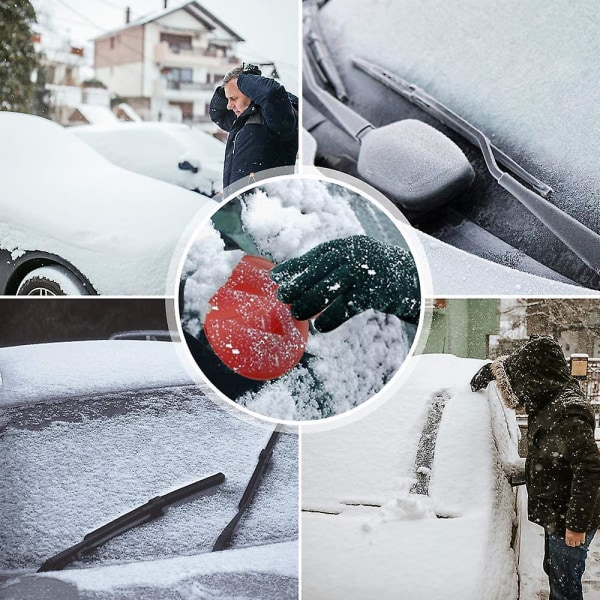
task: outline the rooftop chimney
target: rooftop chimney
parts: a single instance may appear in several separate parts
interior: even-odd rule
[[[167,9],[168,1],[169,0],[164,0],[164,4],[163,9]]]
[[[128,24],[130,23],[130,7],[128,6],[126,7],[125,16],[125,23]]]

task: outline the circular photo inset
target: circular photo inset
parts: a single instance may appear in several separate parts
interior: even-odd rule
[[[338,183],[306,177],[288,176],[262,183],[225,202],[195,233],[181,269],[179,318],[185,341],[204,378],[228,399],[254,413],[281,421],[305,421],[333,417],[359,406],[381,390],[400,368],[411,348],[421,316],[421,294],[418,270],[411,250],[397,224],[378,203]]]

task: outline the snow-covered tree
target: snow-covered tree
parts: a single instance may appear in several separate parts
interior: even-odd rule
[[[36,84],[32,79],[32,75],[39,66],[37,57],[32,41],[32,25],[36,19],[35,12],[29,0],[0,0],[0,110],[27,112],[36,112]]]

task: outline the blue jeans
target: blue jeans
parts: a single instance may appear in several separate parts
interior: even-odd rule
[[[545,545],[544,570],[549,577],[550,593],[550,600],[583,600],[582,583],[582,578],[585,568],[585,563],[589,546],[596,532],[595,529],[586,533],[585,543],[577,547],[566,546],[564,535],[553,534],[545,530]]]

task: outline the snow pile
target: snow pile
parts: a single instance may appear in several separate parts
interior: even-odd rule
[[[415,370],[397,395],[358,421],[324,432],[305,430],[302,454],[303,555],[304,591],[305,598],[360,598],[368,596],[380,598],[443,598],[447,600],[516,599],[517,587],[515,560],[510,544],[515,500],[501,465],[501,457],[511,456],[511,450],[502,447],[516,443],[509,435],[496,435],[500,430],[500,417],[491,406],[497,399],[470,392],[469,381],[484,361],[457,358],[449,355],[425,355],[410,359]],[[432,398],[439,394],[443,388],[448,396],[437,434],[428,496],[409,493],[414,480],[417,449]]]
[[[340,186],[309,179],[303,180],[289,178],[266,184],[245,198],[243,217],[244,225],[261,251],[277,262],[301,255],[320,243],[333,239],[365,232],[349,202],[350,194]]]
[[[70,128],[72,132],[112,163],[123,168],[192,190],[197,190],[209,196],[221,190],[224,155],[224,144],[203,131],[196,130],[182,124],[171,124],[155,122],[117,122],[110,124],[102,124],[76,127]],[[178,165],[186,160],[193,169],[183,171]]]
[[[208,198],[113,166],[71,133],[58,125],[42,118],[17,113],[1,112],[0,171],[2,182],[0,193],[0,248],[19,253],[28,250],[40,250],[58,255],[70,262],[88,277],[97,291],[104,294],[155,294],[173,293],[174,283],[167,281],[172,259],[186,227],[214,205]]]
[[[238,398],[237,402],[255,412],[279,419],[294,420],[318,419],[347,411],[368,399],[382,388],[402,364],[414,339],[416,328],[394,317],[369,310],[353,318],[331,333],[310,333],[306,352],[313,356],[307,364],[300,365],[278,379],[267,382],[256,392],[249,392]],[[380,211],[372,210],[369,202],[339,186],[316,180],[291,177],[265,184],[243,197],[241,216],[243,229],[263,256],[277,262],[301,255],[322,242],[365,232],[365,228],[384,231],[384,240],[405,245],[403,238],[394,226],[395,237],[379,224],[379,220],[390,221]],[[188,276],[185,289],[182,325],[196,337],[202,325],[210,298],[226,280],[240,257],[240,252],[226,252],[222,242],[211,224],[206,224],[197,235],[184,264],[183,274]],[[356,209],[360,205],[369,204],[369,209]]]

